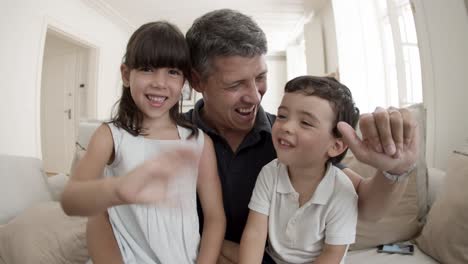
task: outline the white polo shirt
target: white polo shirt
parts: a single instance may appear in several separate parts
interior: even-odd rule
[[[311,263],[319,256],[325,243],[333,245],[347,245],[355,242],[357,218],[357,205],[358,197],[351,180],[339,169],[329,163],[325,175],[317,187],[312,198],[299,208],[299,195],[294,189],[290,181],[286,166],[275,159],[263,167],[258,177],[249,205],[250,209],[268,216],[268,229],[269,245],[266,252],[278,263]]]

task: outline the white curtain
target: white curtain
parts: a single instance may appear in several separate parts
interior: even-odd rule
[[[388,85],[391,82],[386,75],[386,67],[383,49],[384,44],[381,38],[381,30],[379,18],[374,0],[332,0],[336,29],[340,76],[340,81],[349,87],[358,106],[363,113],[373,111],[376,106],[381,106],[398,105],[398,101],[394,100]]]

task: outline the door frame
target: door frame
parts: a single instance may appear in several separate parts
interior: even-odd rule
[[[45,46],[46,42],[47,32],[52,32],[65,40],[87,49],[88,51],[87,84],[87,111],[89,119],[96,119],[97,115],[97,90],[99,74],[99,65],[100,49],[97,44],[98,42],[89,37],[84,33],[70,27],[53,18],[46,16],[43,23],[42,28],[40,44],[40,53],[37,61],[36,94],[36,137],[37,151],[36,156],[43,160],[43,153],[41,123],[41,106],[42,100],[41,96],[42,76]],[[74,125],[76,133],[78,131],[79,115],[77,115]],[[79,88],[75,87],[77,92]]]

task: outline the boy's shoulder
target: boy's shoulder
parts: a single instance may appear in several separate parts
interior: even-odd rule
[[[351,180],[342,170],[337,167],[333,165],[331,165],[330,172],[333,175],[334,179],[334,188],[333,195],[345,196],[349,197],[350,196],[356,196],[357,198],[357,193]]]

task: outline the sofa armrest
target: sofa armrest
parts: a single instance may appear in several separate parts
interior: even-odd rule
[[[435,168],[428,168],[428,204],[430,208],[439,194],[445,182],[446,174],[445,172],[439,169]]]
[[[65,186],[70,178],[67,175],[60,173],[49,177],[47,181],[49,190],[54,201],[60,201],[60,198]]]

